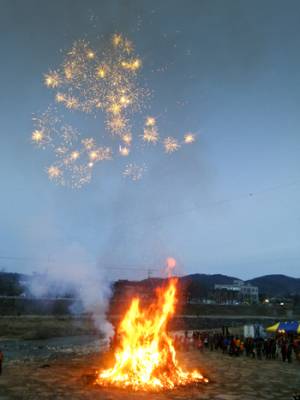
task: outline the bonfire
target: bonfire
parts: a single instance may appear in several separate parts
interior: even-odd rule
[[[208,382],[205,378],[196,371],[191,373],[182,371],[176,359],[176,354],[173,346],[171,337],[167,334],[166,329],[167,321],[174,313],[175,298],[177,279],[172,277],[167,288],[159,288],[156,290],[158,299],[157,303],[153,304],[146,310],[140,310],[139,305],[139,298],[133,299],[131,306],[119,326],[118,333],[121,337],[120,344],[115,353],[116,362],[113,368],[101,371],[98,375],[95,384],[112,387],[127,388],[131,388],[135,390],[150,390],[173,389],[193,383]]]

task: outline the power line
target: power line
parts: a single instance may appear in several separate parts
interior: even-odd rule
[[[270,188],[244,195],[204,205],[197,206],[193,208],[188,209],[179,211],[172,213],[150,218],[145,220],[130,223],[105,229],[106,230],[97,231],[79,235],[61,239],[56,240],[56,242],[62,242],[78,238],[97,234],[112,231],[118,229],[126,228],[132,226],[140,225],[145,223],[170,217],[190,212],[197,210],[215,206],[226,203],[239,200],[272,191],[299,184],[300,181],[296,181],[290,183],[271,188]],[[0,256],[0,259],[22,260],[35,261],[44,261],[46,260],[28,258],[4,257]]]
[[[42,261],[44,260],[40,260],[31,258],[26,258],[10,257],[6,257],[0,256],[0,259],[18,260],[34,261]]]
[[[104,229],[106,230],[97,231],[66,238],[64,239],[60,239],[60,241],[65,241],[74,239],[85,236],[93,235],[105,232],[108,232],[116,229],[120,229],[138,225],[153,221],[171,217],[173,216],[182,214],[194,211],[200,209],[206,208],[222,204],[227,203],[245,198],[264,193],[280,189],[286,187],[298,184],[300,183],[300,181],[296,181],[291,183],[255,192],[237,197],[203,205],[194,207],[194,208],[183,210],[172,213],[150,218],[146,220],[138,221],[110,228]]]
[[[111,267],[98,267],[101,269],[107,269],[112,270],[110,269],[118,270],[122,270],[129,271],[127,270],[142,271],[147,271],[148,275],[148,277],[149,279],[153,271],[156,271],[156,269],[150,268],[131,268]],[[0,259],[19,260],[24,260],[29,261],[27,260],[34,261],[48,261],[48,264],[47,269],[48,271],[49,263],[50,261],[56,263],[60,264],[63,262],[57,262],[54,260],[50,260],[50,256],[49,255],[48,260],[36,259],[30,258],[10,257],[6,257],[0,256]],[[68,264],[68,262],[65,262],[65,264]]]

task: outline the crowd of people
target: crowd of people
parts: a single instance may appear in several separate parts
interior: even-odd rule
[[[244,355],[250,358],[273,360],[281,356],[283,362],[292,363],[292,354],[295,354],[295,359],[300,362],[300,340],[297,339],[296,335],[287,337],[282,337],[267,339],[261,339],[245,338],[241,335],[225,335],[216,333],[194,332],[190,334],[186,330],[183,335],[176,334],[173,338],[173,343],[176,351],[183,351],[198,350],[202,354],[213,351],[221,351],[224,355],[228,355],[232,357],[239,357]],[[109,347],[112,352],[120,345],[120,338],[117,334],[109,338]]]
[[[235,357],[243,356],[244,353],[246,357],[256,358],[261,361],[263,357],[268,360],[275,360],[281,353],[282,361],[292,363],[292,355],[294,352],[296,360],[300,361],[300,340],[298,340],[296,336],[287,338],[281,337],[269,339],[258,339],[239,337],[239,335],[226,335],[214,333],[193,332],[191,337],[186,330],[183,336],[181,335],[175,335],[174,342],[175,351],[176,350],[190,351],[191,347],[194,350],[198,349],[200,354],[204,354],[204,350],[209,351],[222,351],[224,355],[227,354],[230,356]]]

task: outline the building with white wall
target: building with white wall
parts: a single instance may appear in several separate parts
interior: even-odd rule
[[[247,302],[258,302],[258,287],[253,286],[249,283],[245,285],[245,282],[241,280],[234,280],[232,285],[224,284],[226,285],[220,284],[218,284],[214,285],[215,290],[227,291],[234,292],[235,294],[234,298],[237,299],[234,301]]]

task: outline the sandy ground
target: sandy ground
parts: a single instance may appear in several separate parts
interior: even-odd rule
[[[205,355],[200,355],[198,351],[178,352],[177,356],[183,371],[191,371],[196,369],[209,379],[209,383],[196,386],[164,391],[156,393],[135,392],[123,390],[104,388],[94,385],[96,371],[110,367],[113,362],[113,356],[104,346],[105,342],[97,341],[74,346],[65,345],[55,350],[51,356],[37,356],[33,354],[22,357],[7,358],[4,353],[3,371],[0,377],[0,400],[25,400],[98,399],[108,400],[119,399],[151,399],[155,400],[164,399],[221,399],[225,400],[284,399],[293,399],[293,393],[300,389],[300,364],[293,359],[292,365],[279,359],[271,360],[260,360],[249,358],[244,355],[236,358],[223,355],[220,350],[211,352],[205,349]]]

